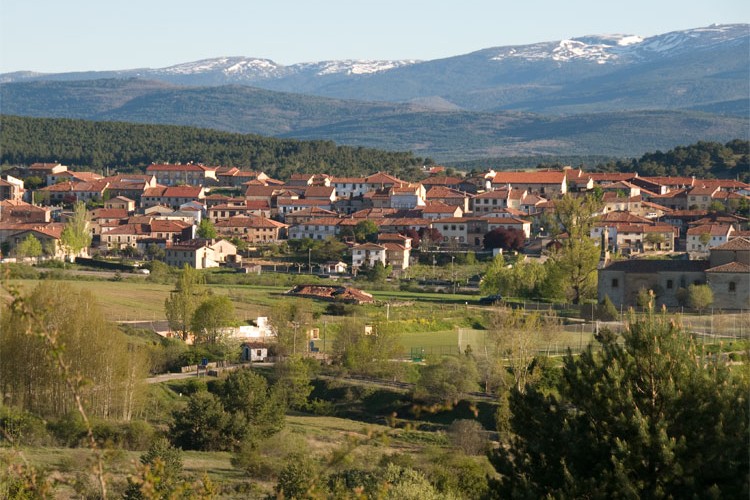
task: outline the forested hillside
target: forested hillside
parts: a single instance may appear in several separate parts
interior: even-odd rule
[[[283,179],[296,172],[325,172],[335,175],[350,175],[369,174],[382,169],[406,179],[417,179],[421,174],[421,166],[432,160],[419,158],[408,152],[387,152],[368,148],[338,146],[330,141],[305,141],[269,138],[256,135],[229,133],[183,126],[154,125],[62,119],[30,118],[2,115],[0,119],[0,163],[26,165],[36,162],[60,162],[71,167],[102,171],[106,169],[122,171],[137,171],[154,162],[193,162],[214,165],[234,166],[264,171],[270,176]]]
[[[666,152],[657,151],[652,153],[646,153],[638,159],[634,159],[630,161],[617,161],[598,166],[597,170],[638,172],[641,176],[655,176],[674,175],[693,176],[701,178],[709,178],[713,177],[728,178],[750,179],[750,141],[735,139],[724,144],[713,142],[700,141],[692,145],[676,147]]]

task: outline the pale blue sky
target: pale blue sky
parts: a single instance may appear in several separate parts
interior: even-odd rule
[[[670,31],[704,26],[714,23],[750,23],[750,0],[639,0],[612,2],[605,0],[493,0],[432,1],[420,0],[265,0],[0,0],[0,72],[23,70],[51,72],[159,67],[219,56],[245,56],[267,58],[282,64],[338,59],[434,59],[463,54],[488,47],[538,42],[592,34],[616,33],[649,36]]]

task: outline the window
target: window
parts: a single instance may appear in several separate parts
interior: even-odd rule
[[[666,284],[666,288],[668,289],[672,289],[673,287],[673,280],[667,280]]]
[[[728,291],[731,292],[736,292],[736,283],[732,281],[728,283]]]
[[[619,282],[617,278],[613,278],[611,284],[612,282],[612,288],[617,288],[619,286]]]

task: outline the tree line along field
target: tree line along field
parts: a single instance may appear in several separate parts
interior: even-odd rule
[[[470,345],[480,355],[491,342],[485,338],[486,308],[476,306],[476,295],[408,292],[404,291],[373,291],[377,305],[350,306],[350,314],[369,323],[388,322],[398,331],[399,355],[405,358],[420,349],[426,354],[456,354]],[[90,291],[110,322],[122,322],[144,328],[163,327],[166,318],[164,304],[174,286],[169,284],[155,283],[140,277],[129,277],[117,282],[94,279],[65,279],[61,281],[77,289]],[[212,294],[228,297],[232,301],[238,321],[253,321],[259,316],[269,316],[284,303],[301,303],[316,317],[306,326],[319,329],[322,338],[314,343],[321,352],[329,351],[333,348],[340,325],[347,322],[351,316],[334,316],[324,313],[328,303],[306,298],[293,298],[283,295],[289,288],[277,286],[241,285],[206,285]],[[591,330],[589,326],[582,335],[577,331],[566,331],[563,327],[554,335],[541,340],[536,347],[541,351],[550,350],[561,355],[567,347],[578,348],[581,343],[587,345],[591,340]],[[39,283],[35,280],[11,280],[23,290],[30,290]]]

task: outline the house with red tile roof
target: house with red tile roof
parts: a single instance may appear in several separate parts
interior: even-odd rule
[[[265,217],[256,216],[238,215],[220,221],[215,223],[215,227],[220,236],[227,238],[237,238],[252,244],[261,243],[275,242],[285,238],[288,225]]]
[[[128,213],[125,209],[109,208],[102,208],[88,211],[89,216],[90,228],[92,232],[92,235],[100,235],[102,232],[102,228],[104,228],[104,232],[127,222],[128,217]]]
[[[477,194],[472,201],[472,212],[476,215],[491,213],[504,208],[511,208],[520,209],[521,204],[523,199],[528,195],[528,191],[524,189],[517,189],[505,187],[500,187],[495,190]]]
[[[487,219],[487,232],[491,231],[498,228],[513,229],[523,232],[528,240],[531,236],[531,222],[528,220],[514,217],[509,214],[504,214],[487,214],[480,217]]]
[[[401,271],[409,267],[411,252],[411,238],[397,233],[382,233],[378,235],[378,244],[385,247],[386,251],[386,265],[390,265],[394,271]]]
[[[675,250],[675,242],[679,235],[678,229],[670,225],[661,223],[654,223],[650,221],[642,222],[616,222],[599,220],[591,227],[591,236],[598,244],[604,238],[607,245],[607,249],[627,255],[657,251],[666,252],[671,252]]]
[[[325,218],[329,217],[338,218],[339,214],[333,210],[328,210],[315,206],[295,211],[286,215],[285,218],[285,222],[291,226],[293,225],[302,224],[310,220],[318,218]]]
[[[730,236],[735,230],[733,226],[728,224],[706,224],[692,227],[687,230],[687,250],[689,253],[702,254],[707,254],[711,248],[719,246],[727,242]]]
[[[225,240],[190,239],[192,240],[185,241],[167,246],[165,250],[165,261],[168,265],[181,268],[186,264],[196,269],[202,269],[218,267],[224,262],[233,261],[236,255],[236,246]]]
[[[246,183],[252,181],[258,181],[261,185],[270,178],[264,172],[252,171],[243,171],[235,167],[219,167],[216,172],[216,177],[220,186],[235,187],[241,187]]]
[[[443,238],[443,242],[447,244],[451,243],[460,246],[475,248],[481,248],[483,245],[483,240],[484,236],[489,230],[490,219],[485,217],[474,216],[458,218],[452,217],[432,221],[431,227],[438,230]]]
[[[331,185],[334,186],[339,197],[346,198],[361,196],[369,190],[369,186],[366,186],[366,181],[365,177],[333,177],[331,180]]]
[[[165,239],[169,241],[182,241],[191,239],[193,235],[194,229],[194,225],[181,221],[150,219],[150,222],[129,222],[125,224],[114,227],[101,234],[101,242],[109,248],[116,248],[121,249],[125,247],[131,247],[136,248],[138,241],[145,238],[152,238]]]
[[[135,211],[136,205],[135,200],[122,196],[117,196],[104,201],[104,208],[111,209],[120,209],[124,210],[129,214]]]
[[[47,223],[51,221],[51,212],[50,208],[30,204],[19,200],[4,200],[0,202],[0,222],[19,223]]]
[[[352,247],[352,269],[355,275],[364,266],[371,268],[377,263],[380,262],[383,266],[387,265],[387,249],[384,245],[372,243],[366,243],[362,244],[357,244]]]
[[[308,219],[303,221],[299,221],[288,228],[289,239],[303,239],[307,238],[315,240],[324,240],[335,237],[340,233],[342,223],[348,220],[352,222],[352,219],[343,219],[336,216],[330,216],[326,217],[319,217]]]
[[[428,201],[425,207],[421,207],[422,216],[423,218],[433,220],[450,217],[462,217],[464,214],[463,210],[458,206],[447,204],[441,201]]]
[[[697,186],[690,188],[687,192],[687,204],[689,209],[706,210],[711,204],[715,195],[722,189],[718,186],[714,185],[709,187],[701,186]]]
[[[141,198],[141,206],[143,209],[160,205],[166,206],[176,210],[182,205],[191,202],[201,202],[205,197],[205,192],[202,186],[185,186],[159,186],[147,189]]]
[[[246,216],[271,217],[272,210],[267,201],[263,200],[248,200],[243,198],[236,201],[231,201],[227,203],[210,206],[207,211],[209,219],[214,223],[237,216]]]
[[[50,181],[57,175],[68,170],[68,167],[56,162],[51,163],[34,163],[26,170],[26,177],[30,177],[33,176],[38,177],[44,180],[47,187],[55,183]]]
[[[13,255],[17,246],[29,236],[36,238],[41,244],[45,254],[55,258],[64,258],[66,253],[62,246],[60,239],[65,224],[59,223],[47,223],[43,224],[33,223],[0,223],[0,244],[7,246],[10,250],[9,254]],[[84,256],[88,255],[88,248],[84,248],[78,255]]]
[[[634,178],[638,177],[638,173],[634,173],[626,172],[628,173],[616,172],[596,172],[587,174],[592,180],[595,186],[603,187],[614,183],[631,181]]]
[[[569,173],[565,170],[561,171],[508,172],[506,171],[496,173],[492,178],[492,188],[499,189],[504,187],[518,189],[543,196],[546,198],[562,196],[567,192],[568,188],[567,182]]]
[[[745,310],[750,308],[750,265],[740,262],[734,261],[732,262],[709,268],[705,271],[707,283],[713,292],[714,304],[722,309]]]
[[[74,182],[66,181],[39,189],[37,192],[42,194],[37,198],[52,203],[72,203],[78,201],[94,201],[103,200],[105,192],[109,185],[108,181],[104,180],[89,182]]]
[[[157,186],[156,177],[152,175],[130,174],[124,174],[107,177],[104,180],[108,181],[107,194],[112,198],[119,196],[124,196],[133,200],[139,202],[143,194],[146,190]]]
[[[324,186],[313,185],[306,187],[303,191],[303,195],[304,199],[310,199],[325,200],[331,202],[335,201],[337,197],[336,190],[334,186]]]
[[[409,184],[407,185],[391,187],[388,193],[390,197],[390,207],[400,209],[412,209],[425,206],[425,188],[420,184]]]
[[[714,267],[733,262],[739,262],[750,266],[750,238],[746,237],[732,237],[729,241],[721,245],[712,248],[709,260],[712,267]]]
[[[330,200],[314,199],[301,199],[289,196],[279,196],[276,201],[277,214],[283,219],[288,214],[301,210],[314,207],[321,208],[325,210],[331,210],[332,206]]]
[[[7,175],[5,179],[0,178],[0,201],[5,200],[16,200],[18,201],[22,200],[25,192],[24,181],[21,180],[9,175]]]
[[[428,204],[432,202],[440,202],[444,204],[459,207],[464,214],[470,210],[471,202],[474,196],[465,192],[439,185],[433,185],[427,192],[425,198]]]
[[[158,183],[167,186],[176,186],[180,185],[195,186],[215,185],[219,183],[215,173],[219,167],[209,167],[198,164],[188,163],[190,164],[155,164],[149,165],[146,169],[146,173],[155,176]]]

